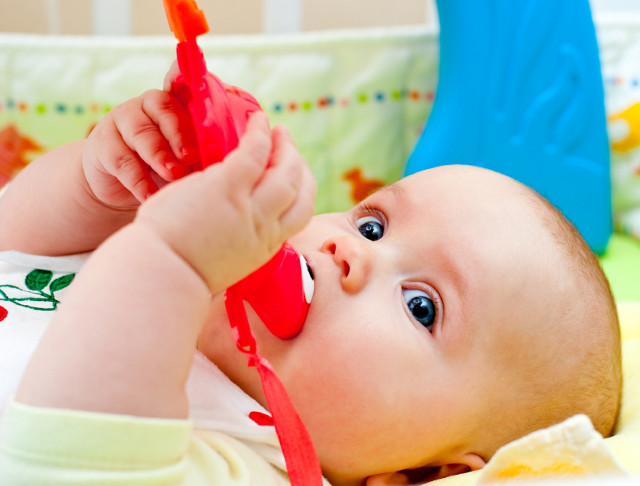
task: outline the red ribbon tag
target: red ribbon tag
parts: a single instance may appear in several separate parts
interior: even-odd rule
[[[290,481],[292,486],[322,486],[323,482],[321,468],[312,442],[308,432],[293,405],[284,387],[269,362],[258,353],[256,342],[249,325],[242,298],[234,286],[227,290],[225,297],[225,304],[232,330],[232,335],[238,349],[248,355],[248,365],[256,367],[260,377],[262,386],[283,453]],[[261,416],[259,420],[265,419]]]

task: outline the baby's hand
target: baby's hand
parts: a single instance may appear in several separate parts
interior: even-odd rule
[[[86,179],[94,196],[106,206],[124,210],[134,209],[167,182],[178,179],[188,172],[188,166],[197,162],[197,144],[188,112],[173,95],[165,91],[151,90],[112,109],[97,125],[88,138],[83,151],[82,162]]]
[[[280,126],[270,131],[266,115],[258,111],[252,115],[238,147],[226,157],[224,161],[192,174],[166,187],[141,206],[135,224],[147,225],[166,242],[190,265],[200,274],[212,292],[222,291],[264,264],[279,250],[285,240],[303,228],[313,214],[316,185],[310,170],[286,130]]]

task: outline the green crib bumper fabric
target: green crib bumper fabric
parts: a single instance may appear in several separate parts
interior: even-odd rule
[[[609,280],[616,301],[635,301],[640,302],[640,246],[639,242],[630,236],[619,234],[614,234],[611,239],[607,247],[605,254],[600,257],[601,264]]]

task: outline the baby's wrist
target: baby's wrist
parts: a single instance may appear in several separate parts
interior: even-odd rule
[[[149,217],[144,212],[138,214],[133,223],[137,233],[143,236],[147,241],[156,240],[152,245],[162,245],[177,258],[181,261],[185,270],[198,278],[200,284],[206,287],[206,291],[209,296],[223,291],[228,287],[228,283],[224,281],[222,273],[207,270],[204,264],[205,257],[202,250],[190,245],[191,238],[188,231],[181,230],[181,226],[164,225],[160,223],[153,217]]]
[[[143,218],[138,218],[122,230],[130,234],[128,238],[132,245],[136,245],[140,251],[130,252],[136,258],[144,258],[152,262],[152,266],[157,269],[158,276],[165,271],[170,262],[172,270],[170,279],[181,288],[192,293],[194,298],[199,297],[209,299],[212,293],[220,291],[212,288],[192,260],[179,245],[175,244],[175,238],[169,238],[162,230]],[[189,238],[185,234],[183,238]]]

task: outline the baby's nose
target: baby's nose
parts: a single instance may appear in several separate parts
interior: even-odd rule
[[[365,247],[365,240],[361,241],[351,236],[339,236],[341,237],[330,238],[325,241],[322,246],[322,250],[332,255],[334,263],[341,269],[340,283],[345,292],[350,293],[357,293],[365,286],[371,267],[371,259],[368,251]]]

